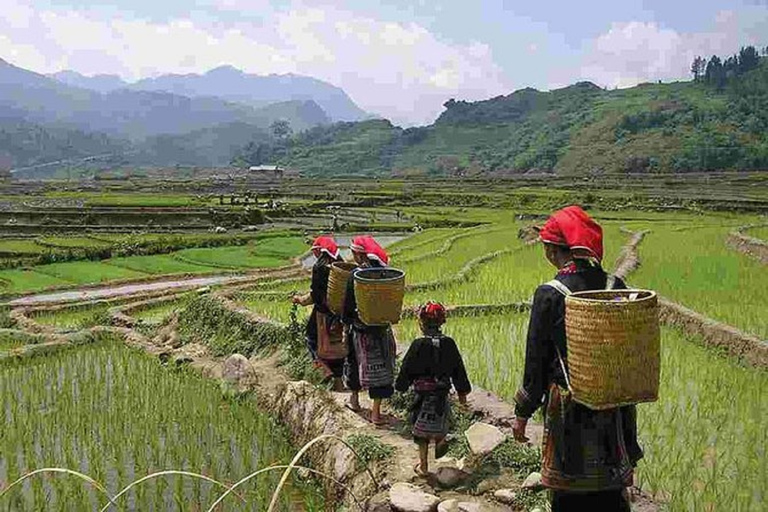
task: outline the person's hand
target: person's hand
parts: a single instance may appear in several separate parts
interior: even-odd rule
[[[295,304],[301,304],[302,302],[302,297],[299,295],[294,295],[292,298],[292,303]]]
[[[466,406],[467,404],[467,394],[458,394],[459,402],[462,406]]]
[[[516,441],[523,443],[528,442],[529,438],[525,435],[527,426],[528,419],[526,418],[515,417],[513,424],[513,436]]]

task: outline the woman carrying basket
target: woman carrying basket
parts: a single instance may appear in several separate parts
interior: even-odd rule
[[[348,352],[346,370],[347,386],[352,392],[347,406],[354,411],[360,411],[359,394],[360,389],[367,389],[373,402],[370,421],[377,425],[383,424],[380,411],[381,400],[391,397],[393,393],[396,347],[394,335],[390,325],[377,326],[367,325],[361,321],[357,311],[357,303],[354,290],[354,271],[349,279],[344,308],[343,321],[347,326]],[[359,236],[354,238],[350,246],[353,256],[360,269],[387,266],[389,259],[385,250],[370,236]]]
[[[578,206],[570,206],[554,213],[539,231],[539,238],[544,244],[546,259],[559,270],[555,279],[536,288],[528,331],[523,383],[515,395],[515,419],[513,430],[515,439],[521,442],[529,440],[525,435],[528,418],[543,404],[545,426],[542,453],[542,484],[551,490],[552,512],[582,510],[631,511],[625,488],[632,486],[634,467],[643,454],[637,440],[636,412],[635,405],[597,411],[572,401],[566,382],[567,363],[565,321],[565,293],[610,288],[626,288],[621,280],[607,275],[601,266],[603,248],[601,227]]]
[[[311,249],[316,260],[312,270],[311,291],[304,295],[297,295],[293,297],[293,302],[303,306],[314,305],[306,327],[306,338],[308,347],[315,365],[323,374],[326,379],[334,378],[334,387],[340,390],[344,359],[346,355],[346,346],[343,342],[343,327],[339,317],[333,314],[327,306],[326,297],[331,263],[342,261],[339,249],[334,239],[329,236],[320,236],[315,239]]]

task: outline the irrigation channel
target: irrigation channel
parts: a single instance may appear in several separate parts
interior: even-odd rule
[[[327,501],[338,498],[354,509],[354,495],[386,502],[388,491],[377,484],[415,481],[410,468],[415,453],[409,440],[398,433],[403,419],[391,409],[389,429],[377,429],[342,406],[347,395],[329,392],[311,383],[311,374],[299,365],[286,364],[284,357],[290,336],[286,300],[291,291],[306,286],[306,274],[299,273],[281,279],[268,272],[249,281],[232,283],[205,296],[191,298],[176,293],[143,302],[140,296],[116,302],[104,310],[123,327],[95,328],[97,333],[126,338],[126,342],[158,357],[147,359],[167,371],[188,375],[183,367],[220,383],[234,351],[247,357],[234,381],[236,390],[257,390],[253,399],[285,428],[294,449],[322,434],[332,433],[347,441],[352,433],[361,435],[376,478],[371,478],[344,444],[324,438],[307,451],[312,467],[344,482],[349,492],[323,477],[319,479]],[[662,401],[641,408],[640,425],[647,457],[641,464],[638,483],[659,502],[667,503],[671,510],[717,510],[728,504],[738,510],[760,510],[766,488],[765,431],[760,426],[766,374],[695,345],[709,343],[705,324],[701,335],[693,335],[674,327],[665,327]],[[476,389],[471,398],[469,413],[508,432],[511,416],[508,400],[518,383],[526,321],[526,298],[549,271],[541,261],[540,252],[513,240],[519,225],[423,234],[400,242],[391,249],[413,279],[406,301],[410,306],[434,294],[456,305],[449,321],[449,333],[460,342],[473,383],[493,391],[503,398]],[[536,496],[519,490],[523,479],[536,462],[536,452],[505,451],[494,458],[518,465],[480,479],[471,490],[448,491],[433,482],[414,482],[441,499],[465,500],[496,510],[530,510],[541,503]],[[23,328],[41,339],[73,350],[53,353],[59,358],[82,353],[82,331],[66,334],[40,327],[29,306],[15,308],[29,323]],[[647,241],[637,233],[622,250],[618,225],[608,225],[613,245],[607,249],[624,273],[632,273]],[[75,445],[57,460],[90,475],[93,447]],[[35,459],[40,449],[31,436],[28,450],[4,465],[15,476],[44,463]],[[501,486],[517,490],[519,503],[505,509],[492,494]],[[416,335],[415,321],[406,317],[398,328],[398,338],[405,342]],[[227,483],[245,475],[236,459],[223,463]],[[167,310],[160,320],[146,321],[153,311],[181,300],[177,315]],[[149,472],[109,470],[117,473],[116,479],[126,483]],[[24,483],[24,493],[46,493],[45,481]],[[656,510],[656,504],[641,493],[634,510]],[[190,468],[205,468],[204,473],[217,477],[222,474],[191,456]],[[123,453],[113,448],[117,461],[141,461],[142,454]],[[270,490],[254,490],[263,504],[271,499]],[[178,461],[171,456],[174,469],[187,468],[183,453]],[[110,425],[118,435],[130,436],[129,427]],[[186,493],[186,485],[174,482],[168,486]],[[476,302],[492,293],[491,305]],[[197,443],[205,443],[205,435],[197,434]],[[42,365],[48,356],[31,360]],[[240,419],[226,428],[240,428]],[[84,428],[72,419],[75,431]],[[727,345],[731,338],[717,338]],[[294,355],[305,353],[300,345]],[[87,462],[80,464],[81,452]]]

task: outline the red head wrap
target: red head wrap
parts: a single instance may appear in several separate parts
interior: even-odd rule
[[[365,254],[369,259],[378,261],[387,266],[389,258],[385,250],[376,242],[374,238],[369,235],[364,235],[362,236],[355,237],[350,245],[350,249],[354,252]]]
[[[601,261],[603,257],[602,229],[580,206],[569,206],[553,213],[539,232],[539,237],[543,242],[567,247],[573,252],[574,257],[591,257]]]
[[[444,324],[446,320],[446,309],[442,304],[430,301],[420,307],[418,313],[418,317],[423,323],[438,326]]]
[[[340,254],[339,249],[335,241],[332,237],[328,236],[318,236],[314,241],[311,248],[314,250],[319,250],[329,255],[334,259],[338,259]]]

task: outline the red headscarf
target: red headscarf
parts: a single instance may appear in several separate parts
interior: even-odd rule
[[[365,254],[369,259],[378,261],[387,266],[389,258],[386,252],[371,235],[363,235],[361,236],[355,237],[350,245],[350,249],[354,252]]]
[[[426,324],[436,325],[438,326],[444,324],[446,320],[446,309],[442,304],[430,301],[420,307],[418,313],[419,319]]]
[[[581,207],[573,205],[562,209],[553,213],[539,232],[539,236],[542,242],[568,247],[576,258],[595,258],[601,262],[603,257],[603,243],[602,229]]]
[[[335,241],[332,237],[328,236],[318,236],[314,241],[311,248],[315,251],[317,249],[327,254],[334,259],[338,259],[340,254],[339,249]]]

